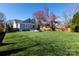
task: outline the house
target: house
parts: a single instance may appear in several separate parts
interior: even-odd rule
[[[23,20],[13,19],[15,20],[10,20],[8,24],[14,29],[19,29],[20,31],[33,30],[35,29],[34,19],[29,19]]]

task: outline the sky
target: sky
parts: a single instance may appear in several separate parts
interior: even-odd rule
[[[33,17],[33,13],[39,10],[42,10],[46,5],[48,7],[49,11],[50,14],[52,12],[58,16],[61,16],[63,12],[66,8],[71,7],[77,4],[74,4],[70,3],[72,4],[68,3],[3,3],[5,4],[1,3],[3,4],[0,3],[0,12],[3,12],[5,15],[7,19],[8,20],[13,19],[17,19],[24,20],[28,18],[32,18]]]

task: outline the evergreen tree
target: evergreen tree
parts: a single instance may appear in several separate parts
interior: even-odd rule
[[[74,15],[71,21],[70,26],[72,30],[72,31],[77,32],[79,32],[79,12],[78,12],[75,14]]]

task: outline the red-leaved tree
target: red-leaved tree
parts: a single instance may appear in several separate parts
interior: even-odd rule
[[[59,17],[57,16],[56,15],[52,13],[49,17],[50,17],[51,21],[50,19],[50,25],[52,28],[52,30],[55,30],[55,24],[56,22],[57,24],[56,19]]]
[[[33,14],[33,16],[36,20],[36,24],[39,30],[41,24],[42,25],[43,25],[42,21],[44,21],[45,17],[44,15],[44,11],[42,10],[40,10],[36,12]]]
[[[47,10],[40,10],[36,12],[33,14],[33,16],[36,20],[36,24],[39,29],[41,25],[47,25],[55,27],[54,26],[54,25],[56,21],[55,21],[58,17],[53,13],[52,13],[49,15]]]

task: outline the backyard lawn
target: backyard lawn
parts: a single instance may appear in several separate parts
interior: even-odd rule
[[[5,55],[20,56],[63,56],[68,55],[66,56],[73,55],[79,55],[79,33],[73,33],[69,32],[71,33],[67,32],[55,32],[51,31],[49,32],[19,32],[7,33],[3,42],[4,43],[1,47],[0,45],[0,55]]]

